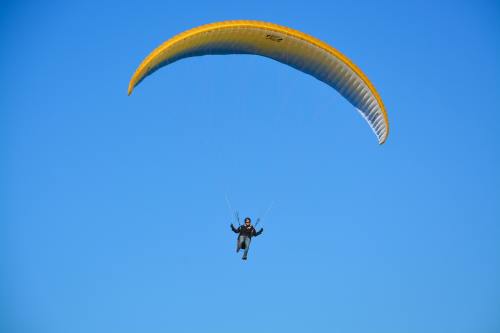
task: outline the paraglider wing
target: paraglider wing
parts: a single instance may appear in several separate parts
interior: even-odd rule
[[[340,52],[329,45],[305,33],[275,24],[257,21],[240,20],[214,23],[201,26],[184,32],[172,38],[161,45],[145,58],[136,71],[129,83],[128,94],[146,77],[161,67],[165,66],[183,58],[213,54],[221,55],[226,54],[252,54],[267,57],[288,65],[312,76],[324,82],[335,89],[355,107],[364,117],[376,135],[380,144],[385,142],[389,133],[389,125],[386,111],[382,101],[374,86],[362,71]]]

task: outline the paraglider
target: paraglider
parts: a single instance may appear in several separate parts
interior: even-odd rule
[[[257,232],[255,228],[251,223],[250,217],[246,217],[244,221],[244,225],[241,225],[236,229],[233,224],[230,224],[232,231],[239,234],[237,240],[237,247],[236,252],[239,252],[242,248],[244,251],[243,255],[242,260],[247,260],[247,257],[252,237],[258,236],[262,233],[264,229],[262,228]]]
[[[200,26],[176,35],[159,46],[145,58],[136,70],[129,83],[128,90],[128,96],[148,76],[163,67],[185,58],[210,55],[249,54],[266,57],[287,65],[312,76],[332,87],[358,110],[367,122],[377,137],[379,144],[385,143],[389,134],[389,123],[387,113],[381,98],[374,86],[365,74],[350,60],[342,53],[326,43],[314,37],[300,31],[275,24],[259,21],[240,20],[219,22]],[[247,259],[251,238],[260,235],[263,231],[262,227],[258,232],[252,224],[250,218],[245,218],[245,224],[236,228],[231,223],[231,229],[238,234],[237,251],[244,249],[243,260]]]
[[[259,236],[265,230],[261,227],[259,231],[255,229],[259,224],[263,218],[265,218],[272,208],[274,204],[274,200],[267,209],[264,214],[257,218],[255,225],[252,225],[250,216],[244,219],[244,225],[241,225],[240,219],[238,211],[234,211],[226,193],[225,199],[230,212],[234,212],[234,218],[238,224],[238,228],[235,228],[231,222],[230,227],[232,231],[238,234],[236,252],[238,253],[243,248],[244,252],[242,259],[247,261],[247,257],[252,236],[253,237]]]
[[[158,69],[185,58],[206,55],[248,54],[264,56],[290,66],[310,75],[332,87],[355,107],[365,119],[377,137],[379,144],[383,144],[387,139],[389,132],[389,126],[388,117],[382,99],[369,79],[356,65],[340,52],[326,43],[303,32],[275,24],[259,21],[240,20],[213,23],[197,27],[179,34],[168,40],[157,48],[146,57],[137,69],[129,82],[128,92],[129,96],[139,83]]]

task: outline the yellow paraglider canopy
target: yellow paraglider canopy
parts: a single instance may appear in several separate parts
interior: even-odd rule
[[[129,96],[135,87],[146,77],[159,68],[184,58],[213,54],[253,54],[267,57],[288,65],[313,76],[334,88],[356,108],[364,117],[376,135],[380,144],[385,142],[389,133],[389,124],[387,114],[383,103],[376,89],[364,73],[351,61],[344,55],[329,45],[316,38],[302,32],[272,23],[257,21],[240,20],[219,22],[205,25],[184,32],[170,39],[161,45],[148,55],[137,69],[130,81],[128,91]]]

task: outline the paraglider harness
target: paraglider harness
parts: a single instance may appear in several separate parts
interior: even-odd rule
[[[238,239],[238,244],[240,244],[239,238],[242,237],[247,237],[251,239],[251,238],[255,236],[259,236],[263,231],[263,227],[258,231],[257,232],[254,226],[246,227],[245,225],[241,225],[240,224],[238,228],[235,228],[231,223],[231,227],[232,231],[239,234]],[[241,242],[241,249],[245,249],[246,247],[245,242]]]

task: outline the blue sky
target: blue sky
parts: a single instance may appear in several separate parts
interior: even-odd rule
[[[2,3],[0,41],[0,215],[2,234],[0,265],[0,330],[7,332],[300,332],[498,332],[500,328],[500,148],[500,111],[497,103],[500,81],[500,7],[493,1],[382,1],[234,2],[102,1],[63,2],[14,1]],[[187,59],[160,70],[141,84],[129,98],[126,93],[129,79],[145,55],[171,36],[196,25],[230,19],[257,19],[285,25],[317,36],[346,54],[371,78],[386,104],[392,128],[387,143],[380,147],[364,120],[330,87],[306,75],[268,59],[252,56],[224,56]],[[235,235],[229,231],[230,216],[224,198],[226,192],[241,214],[256,217],[274,200],[275,206],[263,222],[265,233],[254,241],[247,263],[234,253]]]

